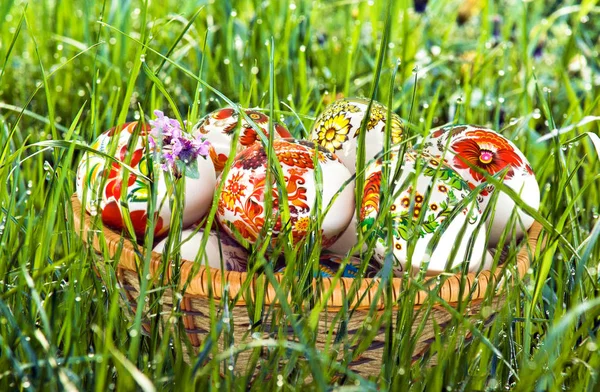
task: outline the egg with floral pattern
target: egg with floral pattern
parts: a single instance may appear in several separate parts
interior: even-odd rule
[[[193,134],[200,134],[208,140],[213,147],[209,153],[214,164],[217,175],[222,171],[231,152],[231,146],[235,132],[239,122],[239,114],[234,108],[226,107],[212,112],[200,120],[195,126],[193,130]],[[240,128],[240,134],[237,147],[234,150],[234,155],[255,143],[260,141],[259,136],[252,124],[242,117]],[[247,109],[243,111],[255,123],[263,134],[268,138],[269,133],[270,121],[269,117],[260,111]],[[275,131],[274,138],[288,138],[292,136],[286,128],[286,127],[275,121],[273,125]]]
[[[367,113],[369,100],[354,98],[338,100],[326,107],[313,124],[309,139],[336,154],[351,172],[355,174],[358,140],[362,123]],[[388,120],[388,108],[374,100],[371,105],[370,114],[366,124],[365,147],[365,162],[369,162],[383,149],[385,140],[385,131]],[[403,127],[402,119],[392,112],[391,119],[391,143],[396,144],[402,141]]]
[[[333,243],[348,225],[354,211],[354,191],[349,170],[343,165],[335,155],[322,148],[316,149],[316,145],[309,141],[290,139],[276,139],[273,144],[274,153],[281,166],[285,182],[290,219],[288,224],[295,244],[308,236],[311,226],[311,216],[316,216],[314,209],[318,191],[322,199],[322,213],[337,193],[338,194],[330,209],[322,219],[320,228],[324,246]],[[222,227],[231,233],[232,227],[238,231],[242,237],[252,243],[256,242],[267,218],[273,222],[272,227],[273,240],[286,229],[281,222],[279,203],[281,199],[277,188],[274,183],[271,195],[266,196],[267,153],[261,144],[256,143],[236,156],[231,169],[226,177],[220,176],[219,180],[223,185],[218,205],[217,218]],[[317,153],[316,161],[321,171],[322,183],[318,185],[315,180],[314,154]],[[271,211],[265,211],[265,200],[268,196],[273,203]],[[271,172],[273,182],[275,178],[275,172]],[[348,181],[348,186],[342,187]]]
[[[227,234],[220,230],[211,230],[208,235],[208,239],[206,245],[200,258],[201,265],[206,266],[206,261],[209,267],[217,269],[224,269],[230,271],[246,272],[247,266],[248,254],[246,250]],[[201,229],[196,230],[192,229],[186,229],[181,232],[181,242],[175,245],[173,249],[174,252],[178,251],[183,260],[195,261],[197,256],[200,251],[205,229]],[[162,254],[165,249],[167,238],[165,238],[154,247],[153,251]]]
[[[470,125],[449,126],[434,130],[422,143],[423,151],[438,157],[443,156],[444,161],[461,175],[472,189],[486,182],[486,174],[491,176],[505,173],[502,179],[503,183],[516,192],[527,205],[537,210],[540,203],[540,190],[531,166],[522,152],[510,141],[493,130],[478,126]],[[511,221],[511,217],[516,210],[517,218],[516,224],[508,234],[521,238],[534,222],[533,218],[518,208],[512,198],[504,192],[499,192],[493,211],[494,215],[493,220],[487,220],[490,227],[489,246],[495,246]],[[484,188],[480,194],[479,200],[482,210],[486,208],[494,192],[494,186],[490,184]]]
[[[469,270],[476,270],[479,266],[485,247],[485,226],[481,223],[481,212],[476,198],[469,199],[470,190],[467,183],[453,170],[428,154],[422,154],[412,151],[406,153],[403,157],[399,156],[399,149],[394,148],[391,155],[391,173],[395,172],[398,162],[402,159],[399,177],[386,192],[387,196],[381,199],[382,175],[382,160],[380,159],[367,167],[359,220],[360,228],[367,237],[375,241],[374,258],[382,264],[388,251],[387,240],[391,235],[391,247],[395,261],[394,270],[398,275],[412,266],[412,272],[417,272],[422,266],[428,275],[434,275],[445,271],[447,266],[453,269],[469,259]],[[377,219],[380,211],[389,213],[389,226],[385,220],[378,224]],[[412,257],[408,256],[409,244],[414,247]],[[432,241],[439,236],[437,245]]]
[[[151,193],[151,187],[147,179],[152,175],[152,162],[148,159],[150,155],[154,156],[157,147],[150,146],[155,140],[149,133],[151,128],[147,125],[143,127],[136,122],[131,122],[113,128],[100,135],[91,145],[92,149],[101,153],[112,155],[116,158],[116,162],[89,151],[84,154],[78,166],[76,178],[77,196],[85,207],[87,212],[94,216],[99,214],[104,224],[118,230],[125,229],[124,214],[128,214],[137,238],[143,238],[146,230],[148,215],[148,201]],[[196,176],[185,178],[183,221],[184,226],[188,226],[202,217],[210,206],[216,182],[216,177],[212,163],[208,158],[200,156],[193,161],[197,163]],[[171,214],[169,199],[173,193],[165,180],[165,171],[158,169],[156,211],[154,235],[160,236],[168,231]],[[136,172],[129,171],[123,184],[123,178],[125,169],[121,162],[125,163]]]
[[[331,278],[335,276],[342,267],[346,256],[333,253],[325,252],[320,255],[319,260],[319,270],[318,268],[317,276],[324,278]],[[357,257],[349,257],[347,262],[342,271],[339,277],[346,278],[356,278],[360,273],[362,261]],[[372,278],[376,276],[379,270],[379,265],[375,262],[371,262],[367,264],[364,273],[360,276],[367,278]],[[285,266],[278,271],[282,273],[285,271]]]

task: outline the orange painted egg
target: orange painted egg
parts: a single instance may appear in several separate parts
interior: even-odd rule
[[[342,188],[345,183],[350,181],[351,174],[335,155],[320,147],[315,151],[316,146],[313,142],[291,139],[279,139],[274,141],[274,151],[283,171],[290,217],[290,222],[283,225],[279,216],[272,227],[273,240],[289,227],[295,244],[310,234],[311,220],[316,214],[315,207],[318,193],[322,201],[320,229],[322,233],[323,245],[331,244],[346,228],[351,220],[354,209],[354,191],[352,183]],[[218,181],[223,182],[223,189],[219,199],[217,218],[222,227],[231,233],[233,227],[250,243],[256,242],[268,216],[275,221],[281,200],[278,190],[274,183],[271,196],[266,194],[267,153],[261,144],[256,143],[237,155],[231,169],[226,177],[220,176]],[[320,184],[315,181],[314,158],[321,171],[322,180]],[[265,211],[265,200],[268,196],[273,202],[271,211]],[[329,211],[323,216],[325,209],[338,192],[337,198],[333,202]]]

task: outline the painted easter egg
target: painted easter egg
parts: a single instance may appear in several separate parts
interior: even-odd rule
[[[392,249],[395,260],[395,272],[400,273],[412,266],[413,272],[417,272],[424,261],[429,260],[426,271],[429,276],[444,272],[447,264],[453,268],[466,261],[470,250],[470,269],[478,267],[485,249],[485,226],[479,223],[482,218],[477,199],[466,199],[470,192],[468,184],[452,169],[431,156],[408,151],[403,158],[399,177],[388,191],[391,196],[383,199],[385,204],[381,206],[382,160],[377,160],[367,167],[360,217],[361,230],[368,236],[374,235],[375,239],[374,257],[382,264],[388,248],[387,243],[390,234],[392,238]],[[389,226],[384,223],[375,228],[377,215],[381,211],[389,212],[391,221]],[[391,156],[391,172],[394,172],[399,161],[398,149],[393,149]],[[439,236],[439,240],[429,258],[427,247],[435,244],[430,242]],[[414,252],[410,260],[407,254],[409,243],[414,246]],[[457,249],[454,258],[449,262],[455,245]],[[458,239],[461,232],[463,233],[460,242]],[[393,231],[388,234],[388,226]]]
[[[139,136],[135,142],[131,139],[139,123],[133,122],[110,129],[99,136],[90,147],[101,153],[109,154],[114,150],[114,156],[118,161],[126,163],[137,172],[129,172],[125,184],[123,184],[124,168],[120,163],[108,160],[100,155],[87,151],[82,158],[77,169],[76,184],[77,196],[91,216],[100,214],[103,223],[115,229],[124,229],[123,214],[128,213],[137,237],[142,238],[145,232],[148,218],[148,202],[151,188],[149,182],[136,173],[149,177],[152,169],[147,159],[149,145],[148,141],[153,139],[149,136],[150,126],[145,127],[136,132]],[[199,156],[197,160],[197,178],[185,178],[185,195],[183,215],[183,223],[185,227],[200,219],[206,212],[210,206],[216,182],[216,177],[212,163],[209,159]],[[155,230],[155,235],[160,236],[168,231],[171,214],[169,203],[169,198],[173,192],[167,185],[163,171],[158,169],[157,199],[157,212]],[[127,206],[121,204],[122,193]]]
[[[367,112],[369,100],[353,98],[338,100],[326,107],[313,124],[309,139],[336,154],[352,173],[355,173],[358,137],[360,132],[362,122]],[[387,120],[387,107],[373,100],[366,128],[365,143],[365,162],[369,162],[384,148],[385,131]],[[392,144],[398,143],[402,140],[403,128],[402,120],[395,114],[391,115],[391,130]]]
[[[231,145],[239,120],[239,114],[232,108],[228,107],[214,111],[207,115],[198,122],[194,128],[193,133],[199,133],[209,141],[213,147],[210,152],[211,158],[213,161],[217,175],[222,171],[224,167],[231,150]],[[235,154],[248,147],[260,140],[259,136],[253,126],[242,117],[242,120],[238,145],[233,154]],[[244,110],[247,115],[259,128],[264,135],[268,138],[269,130],[269,117],[261,112],[254,110]],[[275,131],[274,138],[288,138],[293,137],[284,126],[276,122],[273,124]]]
[[[245,272],[247,268],[248,253],[245,249],[223,231],[211,230],[203,254],[199,260],[204,266],[208,260],[208,266],[212,268],[221,269],[232,271]],[[182,259],[190,261],[195,261],[200,249],[204,233],[204,229],[195,230],[191,229],[184,229],[181,235],[181,243],[174,248],[174,251],[179,251]],[[159,253],[163,253],[168,238],[165,238],[154,247],[153,251]]]
[[[324,246],[333,243],[350,222],[354,208],[354,189],[351,183],[340,191],[343,184],[350,179],[351,174],[335,155],[322,148],[318,149],[316,158],[322,175],[322,189],[317,189],[314,164],[315,144],[311,142],[292,139],[279,139],[274,141],[273,147],[277,159],[281,165],[286,186],[290,220],[289,225],[295,243],[301,241],[309,232],[311,213],[313,217],[317,192],[321,194],[323,211],[337,193],[340,192],[327,214],[322,218],[321,229]],[[219,201],[217,215],[220,224],[231,233],[231,226],[236,228],[243,237],[251,243],[256,241],[265,223],[266,213],[272,216],[279,211],[279,197],[277,188],[273,186],[272,195],[266,196],[267,153],[261,144],[256,143],[236,156],[231,169],[226,177],[220,176],[219,181],[223,182],[223,189]],[[273,239],[283,230],[280,217],[273,228]],[[270,197],[273,202],[273,211],[265,211],[265,197]]]
[[[486,181],[485,174],[493,175],[506,171],[503,180],[504,184],[514,190],[526,204],[537,210],[540,203],[540,190],[531,167],[523,153],[510,141],[493,130],[482,127],[470,125],[461,125],[444,127],[433,131],[422,143],[424,151],[438,157],[443,156],[444,161],[461,175],[472,189]],[[513,200],[506,193],[502,192],[497,195],[497,201],[493,209],[494,219],[486,223],[491,226],[490,231],[489,246],[495,246],[511,220],[511,216],[515,210],[518,218],[515,226],[509,234],[514,233],[518,239],[533,225],[534,219],[518,208]],[[480,205],[483,211],[489,202],[494,189],[493,185],[488,185],[480,194]]]
[[[332,253],[322,253],[319,258],[319,263],[318,276],[324,278],[332,278],[338,273],[344,261],[345,256]],[[361,264],[361,259],[357,257],[350,257],[342,272],[340,276],[344,278],[356,278],[360,272]],[[368,278],[372,278],[376,276],[379,270],[379,264],[371,262],[366,267],[363,277]],[[285,271],[285,266],[278,271],[282,273]]]

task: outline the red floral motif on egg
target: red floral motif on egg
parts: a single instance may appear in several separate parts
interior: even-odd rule
[[[235,114],[236,114],[235,110],[232,108],[226,108],[215,111],[211,115],[211,117],[217,120],[222,120],[231,117]]]
[[[275,130],[279,136],[280,136],[283,138],[289,138],[293,137],[286,127],[278,123],[275,123],[274,126]]]
[[[241,145],[245,146],[249,146],[253,144],[258,141],[258,137],[257,133],[253,128],[249,127],[250,128],[243,128],[242,133],[239,140]]]
[[[101,216],[103,223],[109,226],[120,229],[125,226],[119,206],[117,201],[111,201],[103,208]],[[147,215],[146,211],[140,210],[136,210],[129,213],[132,225],[137,238],[142,238],[145,234],[147,219]],[[156,220],[155,230],[154,231],[155,235],[160,235],[164,233],[163,226],[163,219],[159,215]]]
[[[291,143],[287,141],[275,141],[274,145],[278,160],[282,163],[292,167],[297,167],[305,169],[314,169],[312,154],[308,150],[308,149],[300,145]]]
[[[226,164],[226,162],[228,158],[225,154],[219,153],[218,154],[212,145],[210,146],[209,147],[209,155],[213,163],[216,172],[222,172]]]
[[[381,178],[382,174],[380,170],[378,170],[370,175],[366,180],[363,193],[362,205],[360,213],[360,218],[363,220],[370,214],[373,212],[377,213],[379,210],[380,196]]]
[[[121,196],[122,186],[122,175],[123,169],[121,164],[113,162],[111,168],[108,178],[108,181],[105,190],[105,195],[107,199],[113,198],[119,200]],[[139,163],[143,157],[144,152],[143,149],[137,149],[132,155],[130,165],[135,168]],[[122,146],[119,152],[119,160],[124,163],[127,155],[127,146]],[[127,187],[128,187],[134,184],[137,178],[135,174],[129,172]]]
[[[267,124],[269,119],[266,115],[260,112],[252,110],[246,110],[245,112],[250,119],[257,124]]]
[[[514,169],[522,166],[523,162],[512,146],[505,139],[498,135],[489,131],[480,130],[466,132],[465,138],[462,138],[452,143],[451,148],[456,154],[453,160],[454,165],[458,168],[463,169],[468,169],[475,180],[481,182],[485,180],[485,176],[477,170],[471,167],[472,166],[486,171],[491,175],[495,174],[508,167],[506,178],[509,179],[514,175]]]
[[[243,178],[243,174],[241,172],[237,172],[232,175],[228,180],[221,194],[221,197],[219,201],[219,209],[223,208],[232,211],[234,210],[234,205],[240,202],[240,198],[244,196],[246,187],[242,182]]]

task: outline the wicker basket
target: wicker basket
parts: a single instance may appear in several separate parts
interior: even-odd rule
[[[199,266],[179,303],[179,311],[182,316],[184,327],[194,352],[188,352],[183,344],[185,360],[190,361],[211,329],[209,311],[209,290],[215,300],[221,299],[224,288],[227,284],[229,299],[241,294],[235,306],[229,309],[236,343],[252,340],[249,331],[251,323],[246,304],[249,300],[247,292],[241,293],[244,282],[249,278],[247,273],[209,269]],[[463,281],[459,274],[442,281],[441,287],[436,288],[437,295],[455,309],[460,301],[468,316],[485,314],[488,322],[492,320],[496,312],[505,301],[507,284],[499,285],[508,268],[501,266],[493,272],[483,270],[480,274],[469,273]],[[352,308],[345,329],[348,335],[360,330],[369,314],[373,316],[372,309],[374,305],[378,313],[383,312],[383,302],[372,304],[373,298],[377,290],[379,280],[364,278],[353,298],[346,297],[347,288],[353,283],[353,278],[340,278],[337,282],[325,277],[322,281],[323,293],[336,283],[319,320],[316,347],[321,350],[331,339],[330,331],[338,331],[331,324],[338,312],[345,306]],[[97,253],[106,248],[110,257],[120,254],[117,266],[117,276],[131,308],[135,309],[140,286],[136,252],[130,240],[123,239],[122,235],[107,228],[103,228],[103,236],[98,236],[98,229],[92,228],[92,218],[81,210],[80,202],[74,194],[72,199],[75,227],[84,241],[93,240],[90,244]],[[443,329],[452,319],[452,314],[441,304],[431,305],[427,291],[419,291],[414,299],[415,309],[427,305],[428,312],[419,312],[415,318],[412,333],[416,332],[418,326],[425,316],[424,327],[420,330],[413,352],[413,361],[423,355],[435,339],[437,328]],[[380,371],[384,348],[385,334],[381,331],[363,352],[349,364],[348,368],[363,374],[377,375]],[[517,273],[521,279],[530,267],[530,257],[534,254],[542,227],[536,221],[529,231],[526,246],[522,246],[517,256],[516,265],[510,262],[513,277]],[[162,315],[172,315],[173,297],[171,290],[166,289],[162,298]],[[150,268],[150,275],[154,277],[160,269],[162,255],[152,252]],[[263,303],[267,306],[277,303],[275,289],[267,284]],[[186,282],[194,264],[189,261],[182,261],[180,282]],[[401,291],[402,279],[394,277],[392,294],[395,304]],[[241,353],[237,358],[235,371],[244,371],[245,359],[249,358],[250,353]],[[496,295],[491,303],[482,304],[488,288],[495,290]],[[282,276],[276,273],[277,282],[281,282]],[[251,283],[250,297],[255,294]],[[486,305],[486,312],[481,312],[482,305]],[[101,241],[105,241],[106,247],[101,246]],[[505,283],[510,283],[511,279],[504,279]],[[207,278],[210,273],[210,288]],[[268,329],[263,323],[263,330]]]

